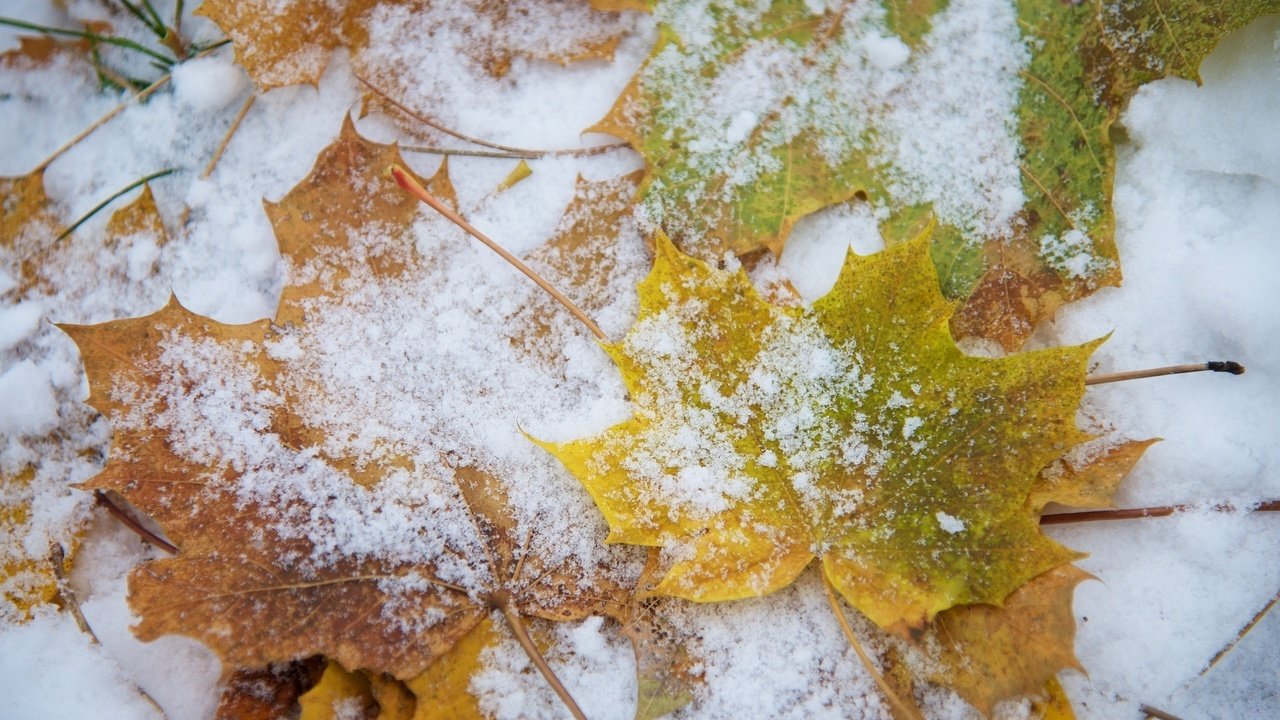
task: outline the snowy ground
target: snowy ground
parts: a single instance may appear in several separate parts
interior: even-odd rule
[[[1094,387],[1088,391],[1083,421],[1130,438],[1162,437],[1121,489],[1121,506],[1233,502],[1240,506],[1280,495],[1280,243],[1280,18],[1263,19],[1230,37],[1203,65],[1204,86],[1168,79],[1143,88],[1124,115],[1114,202],[1125,283],[1067,308],[1032,339],[1037,344],[1075,343],[1113,332],[1096,357],[1101,372],[1212,359],[1235,359],[1250,368],[1241,378],[1202,374]],[[345,53],[337,52],[318,87],[288,87],[260,95],[213,174],[197,178],[252,88],[226,51],[178,68],[171,89],[129,109],[48,167],[45,187],[69,222],[108,194],[144,174],[175,166],[180,172],[152,184],[173,239],[163,248],[136,246],[135,266],[158,256],[162,274],[127,289],[100,281],[100,268],[130,263],[84,252],[85,263],[51,296],[18,302],[0,275],[0,463],[45,454],[67,482],[83,481],[99,467],[75,450],[106,447],[108,428],[88,421],[83,377],[73,343],[39,318],[83,324],[153,312],[172,289],[188,308],[224,322],[247,322],[273,314],[282,282],[279,252],[260,200],[278,200],[307,173],[318,152],[332,141],[361,92]],[[1052,536],[1091,555],[1080,564],[1098,578],[1076,592],[1077,652],[1089,675],[1067,672],[1062,679],[1080,718],[1136,718],[1142,702],[1188,718],[1271,718],[1280,712],[1280,628],[1272,615],[1210,672],[1201,670],[1280,589],[1280,516],[1221,513],[1205,509],[1169,518],[1054,528]],[[7,717],[156,717],[132,688],[144,688],[173,720],[209,717],[216,702],[220,670],[216,658],[196,642],[174,636],[146,645],[131,638],[124,582],[129,569],[153,553],[107,518],[93,520],[73,578],[87,619],[103,644],[91,645],[64,613],[0,628],[0,692]],[[810,577],[778,595],[692,612],[687,622],[701,630],[709,683],[696,708],[700,717],[857,715],[871,686],[824,608],[819,584]],[[439,120],[477,136],[518,146],[567,147],[608,139],[578,133],[604,115],[655,39],[650,19],[637,16],[613,63],[589,62],[569,67],[519,60],[503,82],[476,75],[454,52],[409,46]],[[509,192],[490,198],[512,161],[453,157],[449,166],[463,207],[477,224],[519,255],[534,250],[549,237],[573,191],[575,175],[602,180],[641,167],[637,155],[619,151],[603,156],[538,160],[533,175]],[[66,67],[0,78],[0,175],[24,175],[64,141],[117,103],[120,96],[100,93],[79,69]],[[561,633],[578,655],[563,665],[566,680],[591,717],[628,717],[634,684],[628,648],[591,621]],[[846,246],[873,252],[880,243],[867,216],[836,207],[799,223],[780,264],[807,298],[822,294]],[[513,691],[511,679],[522,667],[517,649],[472,684],[495,712],[518,716],[556,705],[545,689]],[[83,497],[57,490],[39,500],[30,546],[39,547],[69,522],[92,512]],[[611,379],[598,381],[597,401],[576,428],[546,420],[548,431],[568,438],[598,429],[619,412]],[[477,263],[459,283],[491,283],[491,293],[522,286],[498,263],[468,250],[454,260]],[[0,1],[0,15],[57,21],[43,3]],[[381,142],[398,138],[396,127],[374,115],[357,123],[362,134]],[[36,441],[61,423],[78,433],[59,450]],[[105,212],[74,235],[89,249],[105,223]],[[417,172],[429,176],[439,158],[408,155]],[[518,409],[543,418],[541,397],[520,399]],[[192,18],[186,25],[197,37],[218,34],[207,22]],[[628,325],[623,313],[605,325],[615,335]],[[583,373],[606,372],[609,364],[596,358]],[[177,232],[183,207],[191,209],[186,232]]]

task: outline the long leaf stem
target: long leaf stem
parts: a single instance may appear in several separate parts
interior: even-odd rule
[[[507,603],[502,603],[499,608],[502,612],[517,640],[535,666],[576,720],[587,720],[585,715],[538,650],[527,630],[519,613]]]
[[[831,609],[839,623],[842,632],[879,689],[902,717],[911,720],[923,720],[922,712],[913,703],[903,699],[887,682],[866,653],[844,614],[832,584],[826,573],[819,569],[819,573],[822,577],[826,598]]]

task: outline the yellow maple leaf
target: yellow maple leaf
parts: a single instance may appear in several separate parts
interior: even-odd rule
[[[635,416],[589,439],[543,444],[583,482],[610,525],[610,541],[665,547],[674,563],[654,592],[703,602],[757,596],[785,587],[816,558],[828,578],[849,603],[884,629],[918,629],[941,611],[961,604],[998,604],[1027,581],[1077,556],[1041,534],[1027,498],[1041,468],[1086,438],[1074,420],[1093,343],[992,359],[964,356],[947,332],[952,306],[941,296],[925,233],[915,240],[866,258],[850,254],[834,289],[808,309],[771,305],[760,298],[743,272],[723,272],[682,254],[661,235],[653,271],[639,287],[639,319],[621,342],[604,346],[620,369],[635,404]]]

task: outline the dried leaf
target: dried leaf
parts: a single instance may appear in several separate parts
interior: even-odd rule
[[[65,295],[79,290],[62,280],[88,263],[101,268],[93,283],[135,290],[158,271],[158,249],[167,244],[167,235],[149,185],[145,185],[133,202],[113,212],[102,235],[85,237],[82,230],[61,238],[65,226],[44,190],[42,169],[17,178],[0,178],[0,191],[5,199],[0,211],[0,266],[20,280],[14,292],[20,298],[34,291],[52,293],[56,289]],[[130,261],[130,251],[145,242],[152,251],[136,253],[138,258],[151,257],[149,261]]]
[[[941,298],[925,236],[867,258],[850,255],[835,288],[810,309],[772,306],[759,299],[744,274],[719,271],[680,253],[662,236],[652,274],[640,285],[640,318],[621,342],[607,345],[636,403],[635,417],[590,439],[542,444],[583,482],[611,526],[610,541],[665,547],[676,561],[654,592],[701,601],[759,596],[786,586],[815,558],[846,600],[883,628],[918,629],[941,611],[959,604],[1000,603],[1028,580],[1077,556],[1043,536],[1025,502],[1039,469],[1085,437],[1073,423],[1088,357],[1097,343],[991,359],[966,357],[956,348],[946,327],[952,306]]]
[[[483,468],[459,467],[440,456],[410,457],[395,447],[364,462],[326,450],[324,430],[295,411],[299,397],[342,403],[342,397],[327,398],[290,349],[327,308],[339,308],[351,277],[377,283],[423,263],[401,237],[414,215],[398,204],[399,192],[382,193],[386,163],[398,158],[393,148],[361,140],[348,125],[302,184],[269,210],[294,273],[282,297],[281,313],[294,319],[288,328],[266,321],[230,326],[190,313],[175,300],[152,316],[88,326],[63,326],[80,347],[91,387],[89,402],[111,420],[115,437],[108,465],[86,488],[113,490],[155,519],[182,551],[175,557],[146,563],[131,576],[129,600],[141,620],[135,630],[144,640],[175,632],[196,637],[214,649],[230,667],[252,667],[320,654],[345,667],[407,678],[417,676],[498,606],[507,605],[526,616],[559,621],[622,612],[630,591],[597,567],[585,567],[518,527],[506,502],[506,487]],[[396,541],[377,551],[365,549],[367,525],[382,522],[382,513],[396,513]],[[352,196],[352,187],[378,193],[367,200],[322,201],[328,194]],[[386,484],[412,483],[418,490],[375,495]],[[348,532],[340,529],[348,513],[369,514]],[[430,182],[447,197],[448,174],[443,170]],[[422,493],[429,482],[441,484],[438,495]]]
[[[465,13],[458,13],[456,4],[416,0],[358,0],[336,4],[322,0],[301,0],[284,4],[270,0],[206,0],[197,11],[214,22],[234,41],[237,60],[263,90],[298,83],[316,84],[327,65],[332,50],[348,48],[357,71],[367,75],[370,71],[398,76],[412,73],[412,58],[400,53],[407,67],[371,67],[367,57],[384,39],[376,36],[382,16],[423,16],[426,23],[460,32],[470,39],[463,52],[496,78],[506,74],[516,56],[567,63],[588,59],[611,59],[621,36],[618,29],[605,22],[594,24],[581,22],[587,12],[572,2],[547,8],[533,1],[467,0]],[[540,21],[549,20],[548,15],[556,16],[567,37],[532,43],[521,39]],[[466,27],[455,27],[464,15],[470,19]]]
[[[1145,453],[1158,439],[1141,441],[1125,441],[1098,451],[1092,451],[1088,443],[1082,447],[1087,451],[1079,454],[1074,450],[1066,456],[1055,461],[1043,470],[1027,501],[1038,511],[1051,502],[1074,507],[1089,508],[1102,508],[1111,506],[1119,485]]]
[[[1069,565],[1054,569],[1032,580],[1009,596],[1001,607],[990,605],[966,605],[940,613],[925,639],[925,644],[937,643],[941,668],[928,679],[951,687],[986,716],[990,715],[993,705],[1004,699],[1040,693],[1059,671],[1069,668],[1082,670],[1074,652],[1075,620],[1072,610],[1072,598],[1076,585],[1092,577],[1087,573]]]

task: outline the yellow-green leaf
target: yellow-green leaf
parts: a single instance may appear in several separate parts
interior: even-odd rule
[[[785,587],[815,558],[847,601],[885,629],[917,628],[952,605],[1000,602],[1029,580],[1077,556],[1042,535],[1026,499],[1041,468],[1086,437],[1074,423],[1092,343],[990,359],[965,356],[946,329],[953,307],[940,294],[926,234],[870,257],[849,256],[835,288],[809,308],[779,307],[760,299],[743,272],[721,271],[680,253],[661,235],[653,271],[639,287],[640,315],[624,339],[605,348],[616,361],[635,404],[634,417],[591,438],[544,445],[581,480],[610,524],[610,541],[665,547],[674,563],[654,592],[703,602],[757,596]]]

